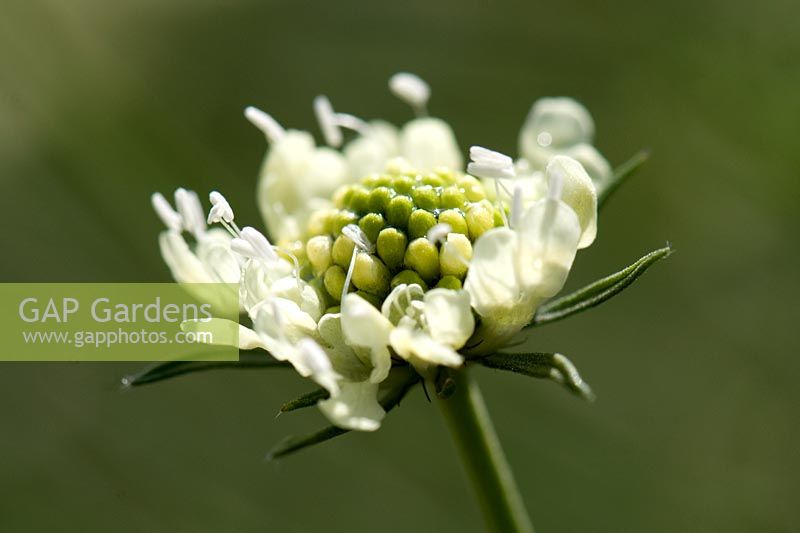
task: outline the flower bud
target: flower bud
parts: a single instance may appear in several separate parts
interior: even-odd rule
[[[328,294],[334,301],[339,302],[343,291],[346,277],[346,273],[344,269],[336,264],[327,269],[324,275],[324,285]]]
[[[468,233],[468,227],[467,222],[463,213],[456,209],[448,209],[440,212],[438,222],[440,223],[447,224],[451,227],[451,232],[467,235]]]
[[[386,266],[378,257],[365,253],[357,253],[352,279],[353,284],[359,289],[366,291],[373,294],[382,296],[389,292],[390,274]]]
[[[332,252],[333,242],[330,236],[326,235],[319,235],[309,239],[306,248],[306,254],[313,268],[315,275],[319,275],[324,274],[327,269],[332,265]]]
[[[406,235],[394,228],[385,228],[379,234],[377,240],[377,251],[379,256],[382,260],[391,270],[398,270],[402,265],[405,254],[408,241]]]
[[[484,233],[495,226],[494,208],[485,200],[471,206],[466,213],[466,219],[470,238],[474,241]]]
[[[468,263],[472,256],[472,246],[469,240],[465,235],[457,233],[451,233],[447,236],[447,240],[442,246],[440,253],[440,271],[443,276],[453,276],[462,280],[466,274],[468,267]]]
[[[426,236],[427,232],[434,226],[437,224],[436,217],[429,211],[422,209],[417,209],[412,212],[408,222],[408,235],[411,240]]]
[[[355,245],[351,239],[344,235],[339,235],[334,242],[332,248],[332,259],[335,264],[345,269],[349,266]]]
[[[386,225],[384,218],[380,213],[368,213],[361,218],[359,222],[359,226],[366,235],[368,239],[371,243],[375,243],[378,239],[379,233],[383,230]]]
[[[439,262],[438,251],[435,245],[425,238],[418,238],[410,243],[406,251],[404,262],[406,266],[415,270],[426,283],[430,283],[438,277],[439,273]]]
[[[399,285],[403,284],[410,285],[415,284],[420,286],[425,292],[428,288],[428,286],[422,278],[414,270],[403,270],[392,278],[390,285],[391,289],[395,289]]]
[[[389,203],[386,213],[389,224],[399,228],[407,228],[409,218],[414,208],[414,203],[411,197],[402,195],[393,198]]]

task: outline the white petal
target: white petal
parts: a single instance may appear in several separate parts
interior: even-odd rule
[[[570,269],[576,253],[581,232],[579,221],[575,211],[565,203],[557,200],[546,199],[532,205],[523,216],[518,229],[519,239],[519,248],[514,260],[517,265],[519,281],[527,295],[538,298],[546,298],[554,295],[562,288]]]
[[[159,236],[159,244],[162,256],[165,262],[169,268],[175,280],[182,283],[211,283],[215,281],[206,270],[203,264],[191,250],[181,234],[175,231],[170,230],[162,232]]]
[[[350,175],[357,180],[371,174],[381,172],[385,169],[387,161],[398,154],[398,134],[395,127],[383,121],[372,121],[369,125],[369,129],[367,133],[358,137],[346,145],[343,152],[350,170]]]
[[[423,289],[417,284],[400,284],[393,289],[383,302],[381,312],[391,323],[397,325],[401,318],[406,315],[406,310],[412,301],[418,301],[423,299],[424,293]]]
[[[341,306],[342,326],[345,337],[349,342],[355,345],[372,348],[378,346],[385,346],[389,344],[389,334],[393,327],[390,321],[369,303],[358,295],[350,292],[345,298]]]
[[[339,393],[326,400],[320,401],[318,405],[323,414],[336,426],[346,429],[361,431],[373,431],[379,428],[380,424],[386,413],[377,401],[378,385],[373,383],[365,382],[341,382]]]
[[[371,361],[364,360],[356,354],[352,347],[348,345],[341,328],[341,314],[324,314],[318,324],[318,332],[335,370],[348,381],[365,381],[370,377],[372,370]]]
[[[203,264],[206,270],[217,282],[234,284],[240,282],[241,268],[236,256],[231,250],[231,237],[227,232],[218,228],[213,228],[206,232],[203,239],[199,241],[196,250],[196,255]]]
[[[543,98],[534,103],[520,133],[519,148],[521,155],[530,160],[536,167],[543,167],[551,154],[581,143],[591,143],[594,133],[594,123],[587,109],[580,103],[571,98]]]
[[[507,228],[495,228],[482,235],[475,243],[473,250],[473,256],[464,286],[465,290],[470,294],[472,305],[480,315],[487,315],[497,308],[511,308],[518,299],[520,294],[515,268],[516,260],[517,237],[515,233]]]
[[[469,292],[462,290],[434,289],[425,293],[424,300],[425,304],[424,311],[428,330],[433,340],[457,349],[462,347],[474,332],[475,323],[470,304],[470,297]]]
[[[349,173],[344,159],[337,151],[327,148],[316,148],[312,136],[307,132],[291,130],[279,140],[272,145],[263,163],[258,188],[258,204],[270,232],[279,242],[300,238],[312,212],[326,203],[335,189],[349,180]]]
[[[207,321],[197,320],[186,320],[181,323],[181,330],[185,332],[211,332],[213,341],[209,343],[214,345],[235,346],[242,350],[249,350],[257,348],[267,349],[257,333],[253,330],[233,321],[220,318],[213,318]]]
[[[570,157],[580,162],[595,184],[598,189],[609,181],[613,175],[613,170],[608,162],[593,145],[582,143],[562,152],[562,154]]]
[[[305,337],[297,343],[298,359],[308,370],[310,377],[329,392],[333,396],[337,395],[340,390],[338,383],[339,375],[335,372],[328,356],[324,350],[314,341]]]
[[[291,348],[302,339],[306,337],[316,338],[317,324],[307,313],[303,312],[295,302],[280,298],[269,298],[251,311],[255,330],[275,358],[282,360],[291,360],[295,355]]]
[[[545,173],[548,179],[554,173],[558,173],[562,179],[561,200],[572,208],[577,215],[581,228],[581,235],[578,247],[585,248],[592,244],[597,234],[597,195],[594,183],[579,162],[567,156],[553,156],[548,164]]]
[[[402,357],[410,362],[418,372],[425,374],[431,366],[441,365],[457,367],[463,363],[463,357],[450,347],[435,341],[427,334],[419,330],[413,330],[411,322],[402,324],[391,332],[391,342],[393,349]]]
[[[428,117],[413,120],[403,128],[400,138],[400,154],[419,170],[431,170],[437,167],[446,167],[456,170],[463,169],[463,159],[453,132],[449,125],[442,120]]]

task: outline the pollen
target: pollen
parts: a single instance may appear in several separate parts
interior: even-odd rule
[[[368,300],[379,305],[390,291],[400,283],[416,283],[426,290],[433,287],[460,288],[467,273],[474,240],[491,228],[503,225],[503,216],[488,199],[482,182],[474,177],[444,169],[426,173],[417,173],[402,165],[394,165],[386,173],[367,176],[357,184],[342,186],[332,196],[334,208],[316,213],[307,229],[306,252],[331,307],[341,301],[348,270],[353,269],[348,290],[369,296]],[[350,228],[355,227],[368,243],[353,241]],[[431,229],[448,228],[448,234],[430,238]]]

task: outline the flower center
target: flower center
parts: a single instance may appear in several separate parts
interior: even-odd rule
[[[386,173],[371,175],[352,185],[343,186],[333,194],[334,208],[316,213],[309,223],[306,253],[316,278],[333,305],[337,305],[344,293],[354,290],[374,305],[379,305],[393,288],[400,284],[419,284],[424,290],[435,287],[460,288],[465,277],[474,240],[491,228],[503,225],[502,213],[486,199],[486,191],[480,181],[471,176],[444,169],[429,173],[418,173],[399,164],[392,164]]]

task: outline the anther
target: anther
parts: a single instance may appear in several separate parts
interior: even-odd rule
[[[246,227],[241,230],[239,237],[235,238],[231,241],[231,249],[235,252],[245,257],[265,259],[269,261],[274,261],[279,258],[265,236],[257,230],[251,227]]]
[[[156,192],[151,195],[151,203],[157,215],[168,229],[180,232],[182,229],[182,216],[176,211],[175,211],[166,199],[161,193]]]
[[[389,87],[391,92],[397,97],[411,106],[415,112],[417,116],[427,116],[427,105],[430,95],[430,87],[426,82],[416,75],[404,72],[400,72],[392,76],[389,81]]]
[[[282,126],[272,117],[268,114],[253,106],[249,106],[245,110],[244,114],[247,119],[264,134],[270,143],[274,143],[284,137],[286,132]]]
[[[219,223],[235,238],[239,236],[240,230],[234,221],[234,214],[230,205],[222,194],[217,191],[213,191],[209,194],[209,198],[212,205],[207,220],[208,224],[215,223]]]

